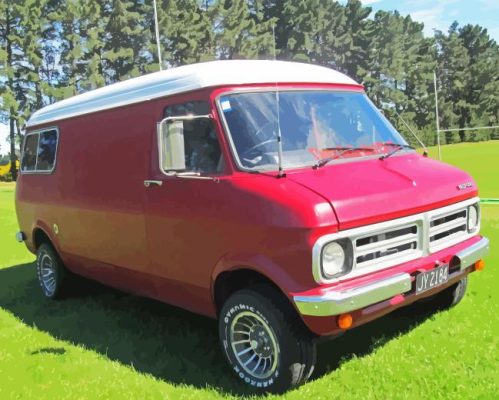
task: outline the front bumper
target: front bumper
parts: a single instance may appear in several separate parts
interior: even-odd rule
[[[413,278],[408,272],[403,272],[372,282],[344,290],[338,290],[333,287],[329,287],[322,290],[318,293],[310,294],[295,294],[293,298],[297,308],[302,315],[307,316],[321,317],[338,315],[363,308],[411,291]],[[480,240],[466,247],[461,249],[454,254],[459,263],[459,270],[463,270],[481,259],[488,254],[490,245],[488,238],[482,237]]]

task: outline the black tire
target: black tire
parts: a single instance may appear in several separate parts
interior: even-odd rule
[[[444,309],[453,307],[459,303],[463,298],[466,292],[468,284],[468,277],[466,276],[457,283],[437,294],[433,300],[437,306]]]
[[[40,286],[45,297],[52,299],[61,299],[66,293],[70,278],[70,274],[63,264],[54,248],[49,243],[42,243],[37,251],[36,266],[37,275]]]
[[[257,392],[266,392],[281,393],[306,381],[312,373],[316,363],[316,349],[315,338],[305,327],[296,312],[282,294],[268,286],[258,286],[251,289],[245,289],[238,291],[229,297],[222,308],[219,319],[219,335],[222,348],[230,366],[240,381],[251,387]],[[267,362],[268,357],[269,370],[265,373]],[[242,332],[246,329],[246,334],[234,332]],[[238,349],[241,356],[237,356]]]
[[[406,307],[404,307],[397,311],[398,315],[406,317],[409,316],[413,316],[429,314],[448,309],[458,304],[463,298],[466,292],[468,282],[468,278],[466,277],[450,287],[430,297],[418,301]]]

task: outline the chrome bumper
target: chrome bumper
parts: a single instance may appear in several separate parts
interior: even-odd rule
[[[366,285],[343,291],[338,291],[333,288],[324,290],[320,295],[294,295],[294,301],[298,309],[302,315],[319,316],[332,316],[359,309],[388,299],[399,294],[405,293],[411,290],[411,276],[407,273],[401,273],[379,281]],[[460,259],[461,270],[468,267],[488,254],[489,250],[489,240],[483,237],[481,240],[454,255]]]
[[[460,268],[464,269],[473,264],[484,257],[489,253],[490,248],[490,244],[489,239],[483,237],[482,239],[469,247],[455,254],[455,256],[459,258],[460,262]]]

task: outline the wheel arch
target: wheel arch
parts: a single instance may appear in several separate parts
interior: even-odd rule
[[[36,252],[41,245],[41,244],[46,243],[50,244],[55,250],[55,244],[53,239],[47,232],[47,230],[42,227],[38,226],[35,226],[32,232],[32,244],[35,251]]]
[[[268,286],[283,297],[293,310],[298,313],[298,311],[286,292],[272,279],[264,273],[246,265],[238,265],[231,269],[223,271],[218,274],[213,282],[212,289],[212,296],[217,318],[227,298],[237,291],[242,289],[254,287],[260,285],[264,285]]]

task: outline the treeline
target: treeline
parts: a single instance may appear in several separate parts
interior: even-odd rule
[[[164,68],[215,59],[254,58],[274,58],[273,27],[275,31],[275,52],[278,59],[297,60],[324,65],[344,72],[365,85],[370,96],[379,107],[383,107],[393,123],[403,132],[408,131],[399,116],[429,144],[435,142],[435,106],[433,90],[433,71],[438,74],[440,129],[499,124],[499,47],[483,27],[453,23],[447,32],[436,31],[434,37],[424,38],[422,24],[396,12],[379,11],[371,18],[371,8],[363,6],[359,0],[350,0],[345,5],[329,0],[158,0],[159,28]],[[21,135],[23,125],[32,112],[48,103],[108,84],[158,70],[158,60],[156,51],[152,0],[0,0],[0,118],[11,127],[11,139]],[[444,134],[442,140],[448,143],[499,137],[499,130],[460,131]]]

